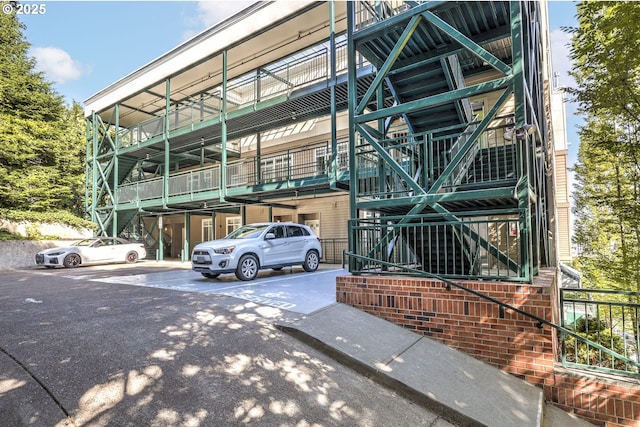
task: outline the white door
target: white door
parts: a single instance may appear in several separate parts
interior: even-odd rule
[[[320,220],[305,220],[305,225],[306,225],[311,228],[315,235],[319,238],[320,238]]]

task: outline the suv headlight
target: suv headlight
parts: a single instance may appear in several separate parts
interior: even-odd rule
[[[231,246],[233,247],[228,247],[215,249],[212,251],[217,254],[228,254],[232,253],[235,248],[235,247]]]

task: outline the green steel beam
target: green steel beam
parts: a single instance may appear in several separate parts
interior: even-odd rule
[[[468,51],[475,55],[488,64],[505,75],[511,75],[511,68],[492,54],[482,47],[437,16],[433,12],[427,11],[422,13],[422,16],[429,22],[453,39],[468,49]]]
[[[261,199],[253,199],[227,196],[225,199],[226,202],[244,204],[258,204],[265,205],[269,207],[273,207],[287,209],[296,210],[297,206],[293,205],[289,205],[281,203],[267,202]]]
[[[356,108],[355,114],[357,115],[363,112],[377,88],[384,80],[402,51],[415,31],[421,20],[421,15],[417,15],[412,17],[382,66],[377,71],[376,76],[365,93],[362,99]]]
[[[263,73],[284,84],[290,88],[294,86],[294,84],[290,81],[281,77],[274,73],[270,71],[263,68],[259,68],[257,69],[258,73],[262,72]]]
[[[505,77],[448,92],[401,104],[381,110],[357,116],[353,119],[358,123],[364,123],[386,117],[428,109],[428,108],[444,104],[460,99],[467,98],[505,88],[509,86],[513,80],[511,76]]]
[[[351,31],[354,42],[362,42],[374,39],[378,37],[382,28],[389,28],[404,27],[405,23],[408,19],[409,14],[416,15],[429,10],[436,8],[441,5],[449,3],[448,1],[430,1],[422,3],[412,2],[406,2],[407,4],[412,3],[415,5],[409,11],[385,19],[376,24],[359,30],[355,32]],[[349,27],[349,23],[347,23],[347,29],[355,28],[355,18],[353,22],[354,27]]]
[[[465,191],[453,193],[425,194],[407,197],[376,200],[367,200],[358,202],[358,207],[362,209],[367,209],[391,207],[420,205],[425,207],[433,205],[437,203],[460,202],[492,198],[495,199],[500,198],[502,199],[513,198],[514,194],[514,188],[510,187],[496,188],[481,190]]]

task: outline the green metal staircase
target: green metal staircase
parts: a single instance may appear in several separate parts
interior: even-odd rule
[[[532,207],[543,208],[533,187],[545,183],[530,181],[538,174],[531,160],[540,154],[523,139],[534,140],[539,136],[516,139],[503,138],[506,114],[518,125],[529,122],[543,127],[544,118],[538,104],[526,98],[522,84],[532,83],[530,90],[543,90],[531,72],[523,70],[521,60],[531,59],[530,69],[541,66],[531,52],[520,51],[522,40],[533,41],[536,20],[526,18],[537,14],[536,4],[500,1],[474,2],[377,2],[359,1],[352,4],[348,25],[351,50],[361,54],[377,68],[376,77],[362,98],[351,97],[353,150],[359,172],[352,172],[352,212],[364,210],[376,213],[381,229],[376,233],[371,226],[353,227],[351,252],[368,257],[386,252],[376,247],[365,249],[356,247],[377,233],[385,236],[385,225],[394,223],[394,233],[403,235],[410,248],[403,260],[389,254],[380,266],[392,259],[397,265],[419,264],[424,271],[449,276],[477,276],[479,260],[506,267],[508,275],[527,276],[521,265],[529,244],[505,237],[505,229],[518,233],[541,232],[545,225],[540,220],[532,226]],[[437,236],[430,236],[438,227],[423,221],[425,214],[450,225]],[[407,131],[404,140],[393,134],[392,123],[405,122]],[[364,170],[380,170],[378,181],[367,181]],[[471,99],[482,100],[482,110],[475,117]],[[381,101],[391,94],[394,106],[388,107]],[[506,113],[510,100],[516,105]],[[499,217],[503,224],[489,222]],[[453,265],[442,259],[456,260]],[[532,244],[539,245],[537,235]],[[352,216],[353,225],[359,221]]]

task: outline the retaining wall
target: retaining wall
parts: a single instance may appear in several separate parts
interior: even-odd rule
[[[58,247],[65,247],[78,240],[44,240],[40,241],[24,240],[18,240],[0,241],[0,270],[5,269],[18,269],[31,267],[35,267],[35,254],[40,251],[51,248]]]
[[[610,379],[563,370],[558,363],[557,335],[549,326],[539,328],[536,321],[512,311],[500,309],[498,305],[454,287],[447,291],[444,283],[434,279],[393,276],[338,276],[336,287],[336,300],[392,322],[421,335],[425,335],[521,378],[543,389],[546,400],[597,425],[611,427],[640,426],[640,382],[621,379]],[[555,269],[540,272],[533,284],[481,281],[464,281],[461,285],[557,324],[557,290]]]

